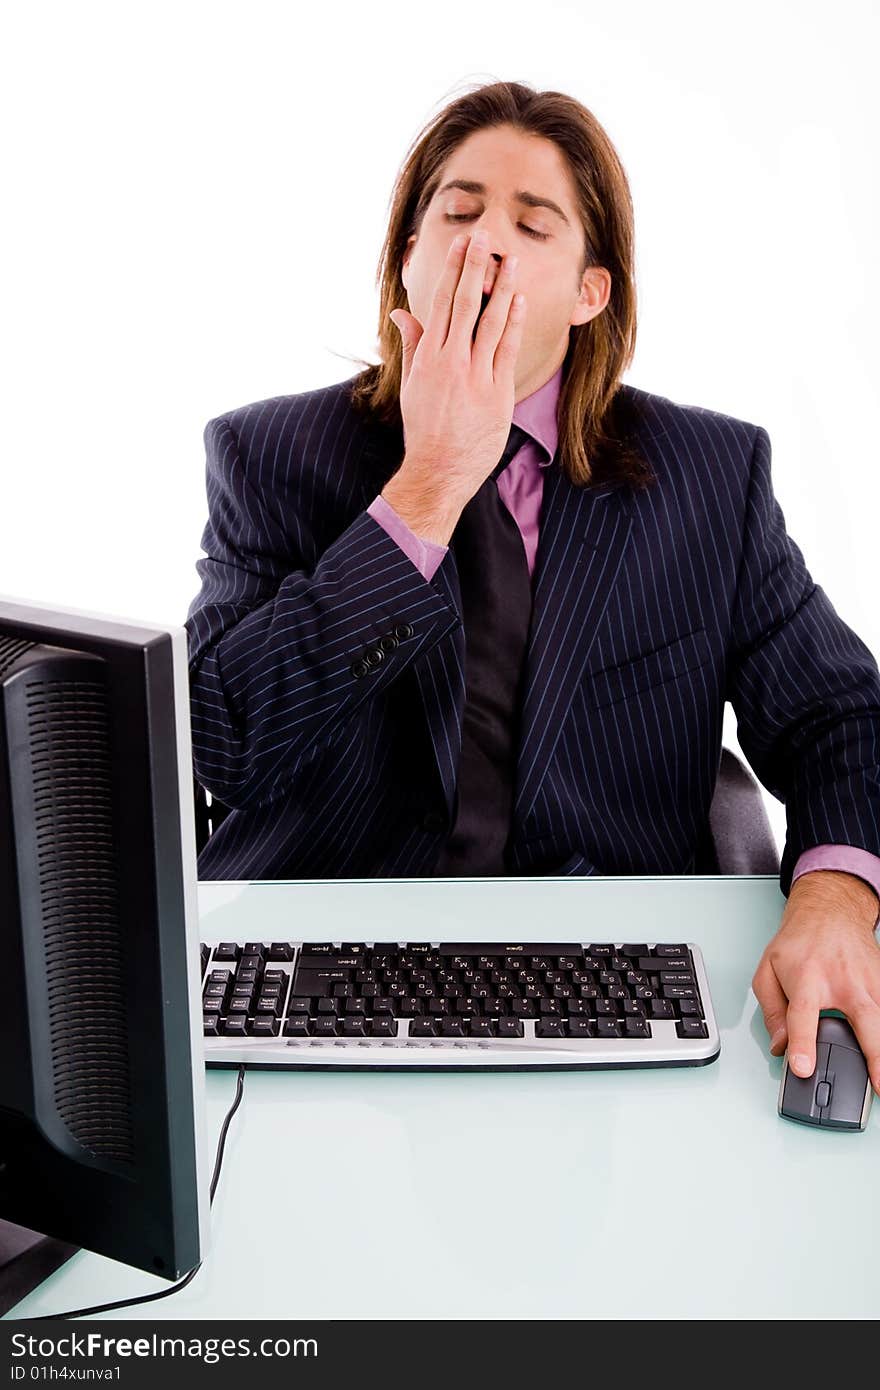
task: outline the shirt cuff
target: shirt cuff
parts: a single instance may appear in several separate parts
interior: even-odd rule
[[[416,535],[380,493],[367,508],[367,512],[385,529],[407,555],[426,580],[431,579],[447,553],[448,547],[431,541]]]
[[[853,846],[828,844],[815,847],[803,852],[798,859],[792,875],[792,884],[802,873],[824,869],[848,872],[862,879],[872,887],[880,900],[880,858],[872,853],[861,848]]]

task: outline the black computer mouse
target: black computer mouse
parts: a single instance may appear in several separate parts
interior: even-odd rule
[[[802,1078],[789,1069],[787,1050],[785,1055],[778,1104],[778,1114],[785,1118],[826,1128],[865,1130],[873,1095],[867,1063],[851,1025],[845,1018],[834,1015],[821,1015],[818,1024],[816,1050],[816,1067],[811,1076]]]

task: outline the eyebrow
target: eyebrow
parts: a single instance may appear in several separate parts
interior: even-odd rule
[[[514,200],[529,207],[546,207],[570,226],[569,219],[560,207],[554,201],[534,194],[524,190],[516,190],[513,195]],[[450,189],[460,189],[465,192],[483,196],[487,190],[484,183],[458,178],[445,183],[438,191],[437,196]]]

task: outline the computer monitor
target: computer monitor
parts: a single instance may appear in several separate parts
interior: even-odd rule
[[[81,1247],[173,1281],[200,1263],[208,1247],[210,1209],[200,982],[200,957],[186,631],[0,597],[0,1312],[6,1311]]]

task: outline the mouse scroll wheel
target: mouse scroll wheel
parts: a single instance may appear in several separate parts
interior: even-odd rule
[[[827,1107],[830,1102],[832,1089],[831,1084],[826,1081],[822,1081],[816,1086],[815,1099],[816,1105],[822,1108]]]

